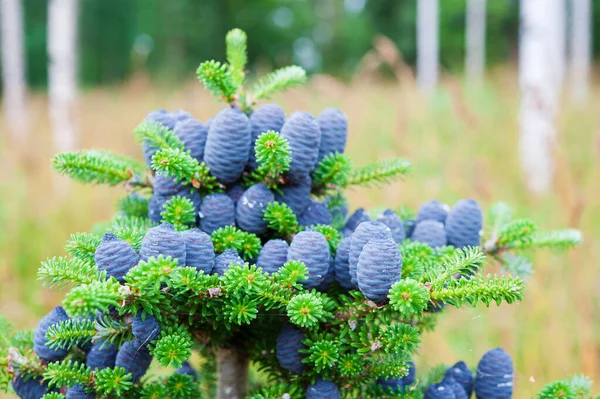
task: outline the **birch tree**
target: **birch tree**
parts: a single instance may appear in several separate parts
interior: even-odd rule
[[[420,90],[424,92],[432,92],[436,87],[438,80],[439,56],[439,0],[418,0],[417,5],[417,84]]]
[[[77,26],[78,4],[77,0],[48,0],[48,28],[49,84],[50,115],[52,123],[54,142],[56,149],[60,151],[74,150],[76,143],[75,111],[77,92]]]
[[[554,171],[554,166],[552,154],[557,134],[556,117],[558,106],[558,101],[564,69],[564,44],[561,49],[560,36],[564,34],[565,0],[521,0],[520,64],[519,68],[521,93],[520,124],[521,131],[520,140],[520,150],[521,164],[526,177],[528,188],[532,193],[543,194],[551,188]]]
[[[9,132],[19,140],[24,141],[26,133],[27,117],[25,97],[26,93],[25,62],[23,36],[23,13],[21,0],[0,0],[0,13],[2,65],[2,79],[4,91],[3,96],[3,105]]]
[[[468,79],[472,81],[480,81],[483,77],[485,65],[486,41],[486,0],[468,0],[466,14],[466,74]]]
[[[588,81],[590,72],[591,54],[592,20],[591,0],[570,0],[570,15],[571,19],[569,41],[569,79],[570,91],[572,99],[579,102],[583,102],[587,97],[588,89]]]

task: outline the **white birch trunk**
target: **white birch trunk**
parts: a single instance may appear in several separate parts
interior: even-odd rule
[[[577,102],[581,103],[586,100],[588,92],[588,81],[590,72],[591,58],[592,17],[591,4],[591,0],[570,0],[571,6],[571,18],[569,44],[569,81],[571,97]]]
[[[49,92],[50,110],[55,148],[59,151],[72,151],[76,146],[76,135],[75,112],[77,92],[77,30],[78,4],[77,0],[49,0],[48,7],[48,42],[49,68]]]
[[[557,134],[556,118],[558,107],[558,101],[564,68],[564,55],[557,40],[561,29],[564,34],[564,24],[557,23],[561,15],[564,19],[564,0],[521,0],[520,65],[519,65],[521,96],[520,123],[521,130],[520,141],[520,151],[521,163],[529,190],[535,194],[543,194],[551,189],[554,172],[553,149]]]
[[[417,5],[417,85],[422,92],[428,93],[434,90],[438,81],[439,55],[439,0],[418,0]]]
[[[468,81],[482,81],[485,65],[486,43],[486,0],[467,0],[466,21],[466,73]]]
[[[25,140],[27,126],[26,93],[25,62],[23,32],[23,13],[21,0],[0,0],[0,29],[2,58],[3,104],[8,130],[19,141]]]

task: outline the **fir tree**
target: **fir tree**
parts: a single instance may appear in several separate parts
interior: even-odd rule
[[[530,220],[514,219],[505,205],[491,207],[482,240],[477,236],[484,217],[475,200],[462,201],[440,221],[439,212],[420,212],[416,222],[405,212],[386,211],[375,223],[363,209],[348,219],[343,190],[358,185],[380,185],[405,176],[412,166],[400,157],[355,167],[344,153],[347,120],[341,111],[331,110],[318,118],[298,112],[281,125],[277,112],[263,114],[259,120],[270,130],[256,133],[251,115],[258,102],[306,82],[305,70],[297,66],[281,68],[246,89],[246,34],[237,28],[227,34],[227,62],[206,61],[196,70],[201,83],[228,106],[208,128],[184,112],[155,111],[134,130],[145,151],[147,167],[137,161],[99,150],[60,154],[52,161],[55,171],[84,183],[122,186],[127,192],[114,219],[93,233],[74,233],[66,245],[69,256],[44,260],[37,276],[42,282],[58,289],[68,288],[62,306],[47,316],[34,332],[14,332],[4,319],[0,319],[0,388],[12,388],[23,397],[45,393],[45,397],[174,398],[218,397],[281,398],[389,397],[420,398],[445,389],[471,390],[473,381],[461,377],[459,364],[426,381],[416,373],[411,359],[417,355],[422,335],[431,329],[444,306],[476,306],[517,302],[524,298],[524,275],[530,272],[524,251],[539,248],[570,248],[582,240],[577,230],[539,231]],[[575,377],[548,385],[538,398],[588,397],[590,389],[587,379]],[[248,370],[251,361],[269,375],[269,384],[248,392]],[[489,260],[501,263],[507,273],[491,276],[484,270]],[[147,373],[151,360],[172,372],[153,376]],[[190,126],[199,128],[197,141],[177,135]],[[188,363],[193,352],[199,353],[204,363],[196,369]],[[411,238],[414,225],[419,237],[437,236],[434,244]],[[475,376],[475,389],[486,390],[485,381]],[[315,223],[317,209],[331,224]],[[496,369],[482,361],[481,369]],[[330,141],[318,146],[321,136]],[[293,153],[304,148],[311,153]]]

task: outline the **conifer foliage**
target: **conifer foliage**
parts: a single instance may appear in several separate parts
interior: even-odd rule
[[[276,70],[246,90],[246,34],[236,28],[226,35],[227,62],[206,61],[197,70],[198,78],[226,107],[205,124],[184,111],[152,111],[134,130],[144,150],[144,163],[97,150],[60,154],[53,161],[54,170],[83,183],[121,185],[127,192],[113,220],[91,233],[76,233],[67,244],[68,256],[44,260],[37,276],[46,285],[68,289],[62,304],[43,318],[34,332],[17,333],[0,318],[0,388],[12,389],[23,398],[164,398],[228,397],[274,398],[405,397],[468,397],[472,391],[480,398],[508,398],[512,393],[512,360],[500,349],[483,357],[475,378],[464,364],[459,362],[438,379],[425,379],[412,362],[418,352],[422,334],[431,329],[440,311],[452,307],[513,303],[523,299],[522,250],[547,247],[568,248],[581,241],[578,231],[539,232],[531,221],[513,218],[505,205],[494,206],[485,224],[481,207],[473,200],[461,200],[451,208],[433,200],[424,204],[417,215],[388,209],[381,215],[371,215],[361,207],[349,217],[343,190],[354,185],[379,185],[402,177],[411,170],[408,162],[399,158],[356,167],[344,153],[349,122],[341,110],[327,109],[317,117],[301,110],[286,115],[278,105],[257,105],[281,91],[303,84],[306,79],[304,69],[294,66]],[[246,392],[249,360],[268,375],[268,386],[256,381],[254,391]],[[551,392],[583,385],[581,381],[551,384],[540,397],[548,399]],[[507,273],[491,276],[484,271],[487,258],[502,263]],[[155,373],[155,366],[172,370]],[[493,385],[511,386],[500,392]]]

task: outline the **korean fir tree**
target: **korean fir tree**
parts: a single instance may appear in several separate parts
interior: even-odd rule
[[[421,334],[431,331],[439,314],[448,306],[474,306],[518,302],[524,297],[523,275],[530,273],[531,264],[522,253],[536,248],[568,248],[580,242],[580,233],[570,230],[542,232],[529,220],[513,219],[506,205],[492,206],[485,224],[481,207],[472,199],[461,200],[451,208],[434,201],[427,202],[416,212],[388,210],[374,217],[360,207],[349,216],[344,190],[356,185],[380,185],[405,176],[412,166],[400,157],[356,167],[345,154],[348,120],[341,110],[327,109],[316,117],[301,111],[286,114],[277,104],[260,104],[278,92],[304,84],[306,77],[303,68],[293,66],[274,71],[246,89],[246,34],[235,28],[226,35],[227,62],[205,61],[197,70],[198,78],[225,106],[216,116],[203,123],[184,111],[153,110],[133,131],[143,148],[145,164],[105,151],[92,150],[60,154],[53,159],[53,169],[82,183],[122,186],[126,192],[113,219],[88,233],[73,233],[66,246],[67,255],[44,260],[37,276],[44,285],[66,290],[62,304],[43,317],[35,331],[16,333],[2,320],[0,348],[0,387],[11,388],[22,398],[197,398],[291,398],[468,397],[473,391],[480,399],[509,398],[512,394],[512,360],[501,348],[485,354],[474,377],[463,362],[427,378],[416,376],[412,360],[418,353]],[[586,379],[571,379],[549,385],[540,397],[553,399],[553,392],[579,392]],[[269,375],[268,384],[260,379],[249,384],[249,364]],[[485,274],[487,259],[503,264],[502,275]]]

